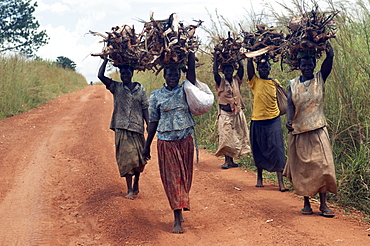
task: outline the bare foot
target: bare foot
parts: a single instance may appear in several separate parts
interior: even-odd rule
[[[125,197],[125,198],[133,200],[134,198],[134,194],[135,193],[132,192],[128,193]]]
[[[139,190],[134,190],[133,193],[135,195],[137,195],[139,192]]]
[[[182,227],[180,223],[179,225],[175,225],[173,230],[172,233],[180,234],[183,233]]]
[[[175,209],[174,212],[174,228],[172,232],[173,233],[178,233],[176,234],[183,233],[182,226],[182,219],[183,221],[182,210],[180,209]]]
[[[263,181],[258,179],[257,181],[257,185],[256,183],[255,187],[264,187],[263,183],[261,182]]]

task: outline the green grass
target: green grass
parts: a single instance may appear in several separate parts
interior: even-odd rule
[[[0,119],[1,119],[27,111],[55,98],[61,95],[72,92],[76,90],[84,88],[87,84],[85,78],[80,74],[68,69],[63,69],[45,61],[28,60],[19,56],[14,56],[8,57],[0,56],[0,72],[1,76],[0,91],[2,92],[0,95]]]

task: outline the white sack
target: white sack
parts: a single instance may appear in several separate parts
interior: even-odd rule
[[[186,80],[184,82],[184,88],[186,95],[187,100],[191,113],[196,116],[204,114],[210,110],[214,102],[214,96],[208,85],[204,83],[197,80],[194,86],[190,81]]]

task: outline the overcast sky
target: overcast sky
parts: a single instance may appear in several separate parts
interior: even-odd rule
[[[249,0],[190,0],[186,1],[174,0],[159,0],[155,1],[145,0],[56,0],[37,0],[38,6],[34,14],[40,25],[41,30],[45,30],[50,38],[49,44],[39,49],[37,55],[44,59],[55,61],[58,56],[64,56],[69,58],[76,63],[78,72],[84,76],[88,82],[92,81],[97,83],[97,73],[101,63],[101,58],[89,56],[92,53],[97,53],[101,51],[103,47],[103,43],[99,43],[103,38],[86,34],[90,30],[103,33],[110,30],[114,26],[119,26],[126,24],[131,26],[134,25],[137,32],[142,31],[143,25],[135,19],[139,18],[149,21],[150,12],[154,12],[154,19],[166,19],[172,13],[177,13],[180,19],[186,24],[193,24],[192,19],[204,20],[203,26],[210,26],[210,20],[209,13],[215,16],[215,10],[221,15],[231,21],[237,21],[245,20],[247,13],[246,9],[250,9],[252,5]],[[258,1],[252,0],[255,12],[262,10],[264,2],[277,3],[274,1]]]

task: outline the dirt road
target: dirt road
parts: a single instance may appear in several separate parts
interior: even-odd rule
[[[315,214],[307,216],[299,214],[303,201],[290,192],[280,193],[276,185],[267,183],[264,188],[255,188],[255,174],[238,168],[223,170],[219,168],[223,161],[204,151],[200,151],[200,161],[195,167],[193,184],[191,194],[192,210],[184,213],[184,234],[171,234],[173,217],[159,177],[156,158],[155,143],[153,143],[152,158],[141,177],[140,192],[135,200],[125,199],[126,187],[124,180],[120,178],[114,157],[113,132],[108,129],[112,110],[112,97],[103,86],[90,86],[82,90],[61,97],[29,112],[0,121],[0,245],[166,245],[352,245],[370,245],[370,225],[362,223],[343,214],[342,210],[335,208],[337,216],[331,219],[321,217],[317,214],[318,206],[314,205]]]

